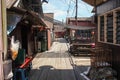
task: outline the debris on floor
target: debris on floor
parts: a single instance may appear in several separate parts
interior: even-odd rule
[[[73,57],[72,57],[75,65],[76,65],[77,68],[76,68],[79,74],[79,79],[82,80],[90,80],[86,75],[88,74],[91,67],[89,66],[91,66],[90,63],[90,57],[83,57],[79,56],[75,56]]]
[[[111,68],[109,67],[106,67],[102,68],[91,68],[90,72],[89,72],[88,76],[90,79],[91,80],[116,80],[118,79],[114,76],[117,76],[117,72]]]

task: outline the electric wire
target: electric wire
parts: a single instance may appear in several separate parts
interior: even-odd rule
[[[71,7],[71,0],[69,2],[67,13],[67,18],[69,16],[69,12]]]
[[[88,13],[92,13],[91,12],[88,7],[87,4],[82,1],[79,1],[79,4],[83,4],[84,6],[82,7],[85,7]]]
[[[65,4],[66,4],[66,1],[64,0],[60,0]]]
[[[74,15],[76,6],[75,5],[72,13],[72,17]]]
[[[70,14],[71,16],[70,12],[75,9],[73,9],[74,0],[59,0],[66,5],[67,6],[68,6],[67,10],[66,11],[66,16],[67,18]]]

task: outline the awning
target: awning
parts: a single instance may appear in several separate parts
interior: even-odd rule
[[[66,28],[77,30],[86,30],[95,29],[95,27],[82,26],[67,26]]]
[[[32,11],[28,11],[24,9],[16,7],[11,7],[13,8],[8,9],[8,11],[11,11],[16,13],[17,14],[23,15],[22,20],[26,20],[30,21],[32,25],[41,25],[45,27],[46,27],[46,24],[45,24],[43,19],[41,17],[40,18],[38,14]]]
[[[57,31],[53,31],[56,32],[65,32],[65,30],[59,30]]]
[[[24,18],[27,19],[32,22],[33,25],[41,25],[45,27],[47,27],[47,26],[42,18],[40,18],[38,14],[32,11],[26,11],[26,13],[28,16]]]
[[[8,9],[18,0],[6,0],[6,8],[8,8]]]
[[[26,10],[33,11],[39,13],[39,16],[43,17],[44,16],[42,6],[41,0],[22,0],[22,5]]]
[[[81,0],[93,6],[96,6],[101,4],[109,0]]]

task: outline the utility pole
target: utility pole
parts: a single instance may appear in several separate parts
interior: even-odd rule
[[[78,0],[76,0],[76,16],[75,14],[76,25],[77,27],[77,19],[78,7]]]

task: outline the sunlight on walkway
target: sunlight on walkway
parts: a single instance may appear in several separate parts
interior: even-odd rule
[[[34,59],[32,63],[33,63],[33,68],[30,74],[30,80],[77,80],[75,79],[75,75],[73,69],[73,68],[70,63],[68,54],[67,49],[68,49],[66,43],[67,42],[63,39],[58,39],[58,41],[53,43],[53,47],[52,45],[51,50],[47,51],[43,53],[38,53],[36,57]]]

